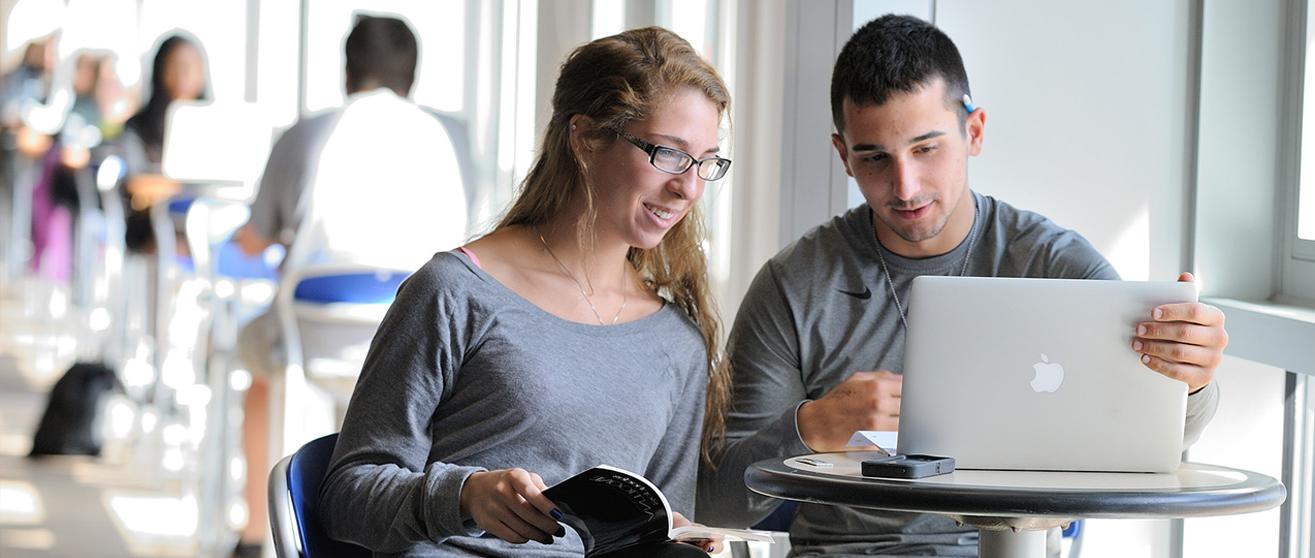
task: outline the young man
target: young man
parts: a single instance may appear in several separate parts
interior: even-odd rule
[[[982,149],[986,114],[972,107],[962,59],[950,39],[932,25],[908,16],[886,16],[868,23],[849,40],[837,60],[832,79],[833,144],[848,173],[856,179],[866,203],[814,229],[770,260],[758,273],[743,301],[729,340],[734,390],[725,441],[713,451],[719,466],[701,471],[697,517],[708,524],[750,525],[770,513],[780,502],[750,493],[743,484],[744,469],[765,458],[843,449],[855,430],[898,430],[908,295],[914,276],[931,275],[1119,279],[1116,271],[1083,237],[1042,217],[969,190],[966,161]],[[792,547],[796,553],[976,556],[976,531],[944,517],[803,504],[792,524]],[[1141,354],[1147,368],[1188,384],[1186,442],[1193,442],[1214,413],[1218,389],[1210,382],[1227,340],[1221,311],[1201,303],[1159,306],[1131,336],[1130,350]]]

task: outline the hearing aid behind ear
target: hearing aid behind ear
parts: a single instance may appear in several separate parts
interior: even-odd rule
[[[967,94],[963,94],[961,101],[964,107],[969,114],[973,113],[976,109],[975,105],[972,102],[972,98]]]

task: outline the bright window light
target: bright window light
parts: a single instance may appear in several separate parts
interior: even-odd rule
[[[114,439],[124,439],[131,433],[132,427],[136,419],[136,412],[132,404],[125,398],[120,396],[112,399],[107,406],[109,419],[110,432]]]
[[[42,551],[48,551],[54,547],[55,539],[53,532],[47,529],[0,529],[0,548],[15,549],[22,549]]]
[[[182,453],[182,451],[176,448],[165,449],[161,461],[162,468],[167,471],[176,473],[182,470],[186,464],[186,460]]]
[[[311,112],[340,106],[345,96],[344,85],[345,62],[343,46],[356,14],[398,17],[406,21],[417,36],[420,51],[412,97],[418,103],[444,112],[459,112],[463,110],[466,42],[466,2],[434,2],[430,0],[379,0],[368,3],[368,8],[362,9],[360,0],[318,0],[307,4],[307,27],[306,110]]]
[[[187,431],[186,427],[180,424],[169,424],[162,429],[162,436],[165,444],[172,446],[179,446],[187,440]]]
[[[57,0],[23,0],[14,5],[8,16],[5,47],[7,51],[16,51],[24,47],[27,42],[43,37],[59,29],[63,18],[64,5]]]
[[[1298,238],[1302,240],[1315,241],[1315,185],[1315,177],[1303,181],[1299,193],[1298,220]],[[1315,162],[1305,165],[1315,171]],[[1315,152],[1315,148],[1307,148],[1308,152]]]
[[[1300,240],[1315,241],[1315,26],[1315,9],[1308,9],[1307,13],[1306,50],[1304,74],[1305,86],[1303,90],[1303,121],[1302,126],[1300,176],[1301,183],[1298,191],[1297,236]]]
[[[613,0],[593,0],[592,7],[591,38],[596,39],[613,35],[623,31],[625,26],[625,2]]]
[[[45,515],[40,497],[35,488],[31,483],[9,480],[0,480],[0,525],[31,525],[38,524],[44,521]]]
[[[227,515],[228,524],[231,528],[238,529],[246,525],[249,520],[249,514],[248,509],[244,502],[240,501],[235,501],[229,507]]]
[[[668,28],[688,41],[694,49],[710,61],[715,59],[709,47],[711,43],[707,42],[709,26],[709,0],[669,0],[670,14],[659,14],[659,22],[669,22]]]
[[[242,369],[235,369],[230,373],[229,382],[230,389],[238,392],[245,391],[250,388],[253,379],[249,371]]]
[[[58,50],[62,60],[80,49],[105,50],[113,52],[120,58],[136,58],[134,35],[122,31],[135,28],[137,19],[137,4],[131,0],[70,0],[67,6],[63,29],[59,42]]]
[[[123,532],[125,540],[133,540],[148,537],[193,537],[197,532],[198,510],[195,498],[186,496],[180,498],[140,496],[110,493],[105,496],[107,507],[115,523]]]
[[[163,36],[180,29],[192,34],[203,46],[212,100],[240,101],[244,99],[246,83],[246,2],[216,2],[209,0],[142,0],[140,6],[140,24],[137,49],[145,55],[148,67],[155,48]]]

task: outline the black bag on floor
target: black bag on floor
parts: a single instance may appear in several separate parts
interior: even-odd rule
[[[97,418],[103,397],[113,390],[123,390],[113,370],[101,363],[83,363],[75,363],[52,387],[46,408],[35,434],[29,457],[48,455],[85,455],[98,456],[102,450]]]

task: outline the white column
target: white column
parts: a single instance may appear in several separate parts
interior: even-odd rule
[[[1011,530],[982,529],[980,533],[978,558],[1046,558],[1046,530],[1025,530],[1016,532]]]

